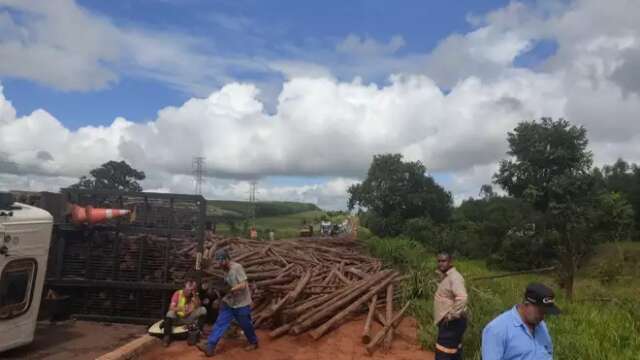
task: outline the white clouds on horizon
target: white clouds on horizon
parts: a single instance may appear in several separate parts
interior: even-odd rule
[[[98,90],[110,86],[126,75],[157,80],[187,93],[205,96],[218,87],[233,80],[231,73],[236,70],[260,72],[268,71],[267,65],[253,59],[231,55],[221,56],[215,50],[215,41],[173,31],[114,24],[110,19],[91,12],[80,6],[73,0],[40,1],[36,0],[0,0],[0,59],[0,75],[29,79],[48,86],[66,91],[81,91]],[[224,23],[229,26],[240,21],[236,20]]]
[[[401,152],[409,159],[423,161],[429,170],[453,174],[449,187],[458,199],[476,195],[481,184],[490,182],[498,160],[506,156],[506,135],[518,122],[546,116],[563,117],[587,127],[597,163],[611,162],[620,157],[640,163],[640,121],[636,121],[640,108],[638,77],[631,76],[640,64],[640,26],[632,20],[640,14],[639,3],[623,0],[605,6],[595,0],[581,0],[560,9],[532,9],[516,2],[474,20],[478,27],[468,33],[450,35],[431,54],[394,55],[404,44],[403,38],[392,38],[386,43],[351,35],[337,45],[340,51],[366,60],[344,65],[295,59],[269,62],[268,66],[287,75],[272,112],[267,112],[255,84],[231,82],[204,98],[192,98],[180,106],[161,109],[156,119],[147,123],[135,123],[120,117],[107,127],[84,127],[72,132],[44,109],[19,118],[0,90],[0,166],[0,185],[15,184],[23,173],[36,178],[31,184],[44,184],[47,177],[59,182],[80,176],[99,164],[112,159],[124,159],[149,173],[148,188],[184,192],[192,190],[190,158],[197,155],[206,156],[209,175],[215,177],[206,191],[211,197],[246,198],[247,181],[232,181],[283,175],[332,177],[325,184],[297,186],[266,186],[262,189],[265,199],[292,199],[316,202],[332,208],[345,206],[345,189],[365,172],[374,153]],[[542,39],[554,39],[559,49],[539,70],[514,68],[513,61]],[[382,72],[394,73],[383,86],[361,80],[344,81],[340,75],[353,72],[365,75]],[[149,64],[155,64],[172,55],[159,45],[150,46]]]

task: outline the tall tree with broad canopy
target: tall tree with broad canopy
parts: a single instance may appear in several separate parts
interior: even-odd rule
[[[428,218],[437,223],[447,222],[450,218],[452,210],[452,196],[434,181],[433,177],[426,175],[426,168],[420,161],[410,162],[403,161],[402,154],[383,154],[374,156],[366,178],[362,183],[353,185],[348,190],[349,195],[348,206],[350,210],[357,206],[366,209],[370,230],[380,236],[394,236],[400,234],[406,221],[415,218]]]
[[[78,183],[74,184],[68,188],[72,189],[105,190],[123,191],[130,192],[140,192],[143,190],[138,181],[144,180],[146,176],[144,172],[132,168],[129,164],[124,161],[110,161],[103,164],[99,167],[90,171],[90,177],[84,175],[80,178]]]
[[[597,201],[594,178],[591,176],[592,154],[587,148],[588,142],[586,128],[572,125],[564,119],[554,120],[542,117],[541,121],[521,122],[512,132],[508,133],[509,154],[513,159],[500,161],[499,172],[494,175],[494,181],[512,196],[526,200],[545,215],[545,235],[554,237],[561,268],[561,276],[568,298],[572,299],[574,279],[580,262],[590,250],[594,240],[592,231],[595,202]]]

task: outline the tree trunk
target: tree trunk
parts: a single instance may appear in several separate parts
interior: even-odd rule
[[[573,273],[569,273],[568,275],[567,273],[566,285],[565,292],[566,290],[566,295],[567,299],[571,302],[573,301],[574,291],[574,280],[575,274]]]
[[[577,250],[573,243],[570,232],[569,227],[565,225],[563,225],[561,234],[563,243],[562,246],[564,250],[564,255],[562,261],[563,268],[565,275],[565,282],[564,286],[566,295],[568,301],[573,301],[575,276],[577,267],[576,261],[577,253],[576,255]]]

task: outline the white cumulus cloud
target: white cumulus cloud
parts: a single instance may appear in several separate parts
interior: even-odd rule
[[[287,78],[276,92],[273,109],[267,111],[256,83],[231,81],[203,97],[194,97],[179,106],[160,109],[154,120],[139,124],[118,116],[109,126],[69,129],[44,109],[20,117],[0,90],[0,187],[18,186],[35,188],[42,185],[69,182],[105,161],[123,159],[148,173],[145,188],[166,191],[192,192],[191,157],[205,156],[208,181],[204,193],[210,197],[248,198],[248,181],[276,176],[326,177],[323,183],[297,186],[258,185],[264,199],[290,199],[312,201],[333,208],[344,207],[348,186],[364,176],[374,153],[401,152],[409,159],[423,161],[430,172],[449,173],[451,180],[447,185],[459,200],[476,195],[481,185],[490,182],[498,160],[506,156],[506,133],[522,121],[546,116],[563,117],[587,128],[598,165],[620,157],[640,163],[640,120],[640,99],[633,69],[639,67],[640,23],[634,20],[640,13],[640,2],[621,0],[604,3],[596,0],[578,0],[563,6],[532,6],[516,3],[472,20],[475,27],[469,33],[449,35],[431,54],[412,54],[410,60],[393,54],[405,41],[391,39],[387,44],[355,36],[338,45],[342,52],[358,52],[383,61],[374,66],[375,72],[385,67],[390,74],[384,84],[356,77],[349,81],[331,75],[332,65],[296,59],[270,63],[268,67],[287,74]],[[515,58],[527,55],[537,41],[550,39],[557,44],[557,52],[536,69],[514,67]],[[155,71],[153,66],[172,54],[153,44],[151,52],[136,58],[153,65],[144,68]],[[12,37],[20,36],[22,29],[8,15],[0,16],[0,25],[13,30]],[[372,71],[365,62],[351,68]]]

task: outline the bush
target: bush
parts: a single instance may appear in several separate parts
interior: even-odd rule
[[[374,236],[369,229],[368,229],[364,227],[358,227],[358,239],[363,241],[368,240]]]
[[[386,218],[380,216],[373,211],[369,211],[360,215],[360,219],[363,226],[368,228],[372,233],[378,236],[396,236],[401,235],[404,224],[404,220],[397,216],[393,216]]]
[[[384,263],[398,267],[403,270],[419,268],[425,262],[429,256],[425,249],[418,242],[404,238],[386,238],[370,237],[365,243],[370,253],[375,257],[381,259]]]
[[[403,230],[403,235],[412,240],[420,243],[429,248],[439,250],[440,241],[438,241],[442,232],[441,228],[433,223],[430,218],[427,217],[423,218],[416,218],[408,220],[405,224]]]
[[[487,264],[491,267],[514,271],[534,269],[548,266],[554,262],[556,257],[554,248],[549,239],[543,237],[535,233],[529,234],[518,231],[508,234],[504,239],[498,252],[488,257]]]
[[[547,318],[555,349],[554,358],[565,360],[602,360],[635,359],[640,352],[640,305],[637,301],[635,292],[613,291],[600,286],[590,287],[591,282],[583,283],[577,288],[577,296],[591,302],[582,302],[568,303],[557,289],[558,302],[563,311],[561,316]],[[465,359],[480,360],[481,332],[488,322],[521,301],[524,289],[529,282],[538,281],[553,286],[553,280],[548,277],[531,275],[484,280],[474,280],[474,278],[493,274],[481,261],[467,260],[456,260],[456,266],[466,279],[469,296],[469,312],[470,322],[464,339]],[[409,280],[404,283],[404,295],[413,299],[411,313],[419,322],[419,338],[423,347],[433,350],[437,331],[433,323],[433,306],[432,299],[436,284],[434,276],[435,263],[434,258],[420,243],[404,238],[382,239],[373,237],[364,242],[372,255],[382,259],[385,263],[405,270],[410,275]],[[604,296],[611,301],[594,301]]]
[[[623,262],[619,261],[619,259],[613,259],[613,261],[609,261],[603,262],[600,266],[598,270],[598,275],[600,282],[604,285],[609,285],[616,281],[618,277],[622,275],[624,270]]]

